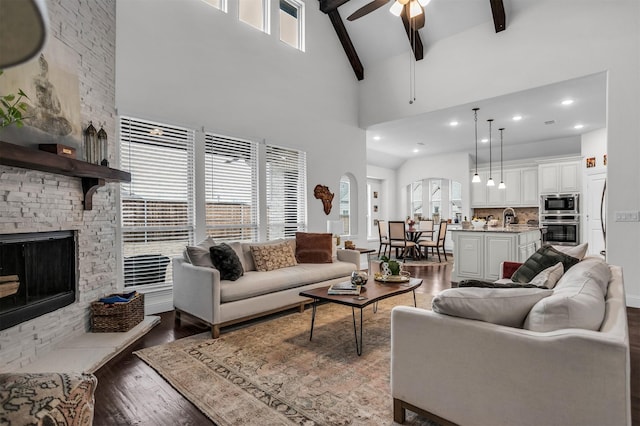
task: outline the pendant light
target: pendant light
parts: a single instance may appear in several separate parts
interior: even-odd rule
[[[480,109],[476,107],[476,108],[471,109],[474,111],[475,133],[475,173],[472,180],[472,183],[477,183],[481,182],[481,180],[478,174],[477,168],[478,156],[478,148],[477,127],[477,111]]]
[[[489,125],[489,145],[490,151],[489,149],[490,155],[490,167],[489,178],[487,182],[487,186],[491,187],[495,186],[495,183],[492,177],[492,150],[491,145],[492,137],[491,132],[492,134],[492,123],[493,119],[488,119]]]
[[[501,176],[501,180],[498,186],[499,189],[504,189],[507,187],[506,186],[503,179],[503,134],[504,128],[499,128],[500,134],[500,158]]]

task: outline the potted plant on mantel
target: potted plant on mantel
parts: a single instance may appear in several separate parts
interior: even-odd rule
[[[16,127],[22,127],[24,118],[23,115],[27,110],[28,106],[22,99],[29,99],[22,89],[18,89],[18,95],[14,94],[0,95],[0,128],[3,128],[15,123]],[[0,69],[0,76],[5,72]]]

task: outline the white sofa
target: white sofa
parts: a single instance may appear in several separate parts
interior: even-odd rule
[[[395,307],[391,319],[391,389],[394,402],[394,421],[404,422],[406,408],[444,424],[477,425],[599,425],[630,425],[630,366],[628,329],[622,268],[608,265],[611,275],[606,292],[601,324],[598,330],[566,328],[543,332],[452,316],[412,307]],[[582,315],[581,302],[569,293],[568,286],[579,289],[590,279],[588,268],[582,266],[584,260],[567,271],[552,291],[556,301],[566,301],[565,316]],[[529,324],[534,309],[544,313],[546,299],[542,299],[529,311],[524,325]]]
[[[302,313],[305,304],[310,303],[311,299],[299,296],[299,292],[318,287],[326,286],[349,279],[352,272],[360,269],[360,252],[352,250],[337,250],[333,263],[300,263],[294,266],[268,271],[256,271],[249,247],[252,243],[240,243],[240,249],[236,250],[244,267],[244,275],[235,281],[221,280],[219,271],[213,268],[195,266],[189,262],[186,256],[173,258],[173,296],[176,319],[180,322],[180,315],[185,312],[211,325],[213,338],[219,338],[221,327],[280,311],[298,307]]]

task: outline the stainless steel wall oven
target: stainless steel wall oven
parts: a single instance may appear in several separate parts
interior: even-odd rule
[[[541,224],[546,230],[545,242],[554,245],[565,245],[574,246],[580,244],[580,220],[578,215],[572,216],[551,216],[547,215],[542,217]]]

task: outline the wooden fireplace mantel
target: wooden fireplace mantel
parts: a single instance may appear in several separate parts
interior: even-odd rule
[[[85,210],[92,210],[92,197],[96,190],[107,182],[131,182],[131,174],[124,171],[90,163],[83,161],[58,155],[51,153],[0,141],[0,164],[34,170],[81,178],[84,197],[83,202]]]

